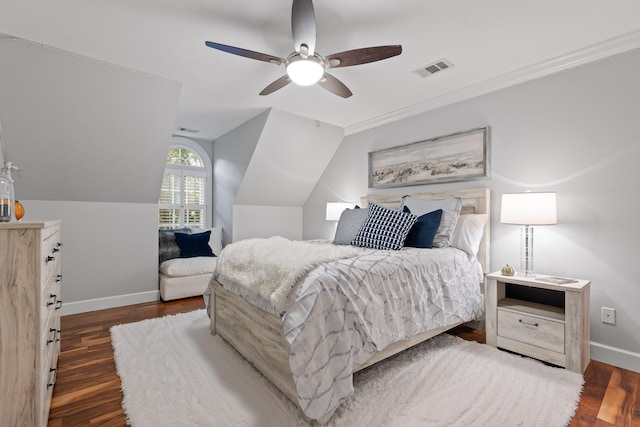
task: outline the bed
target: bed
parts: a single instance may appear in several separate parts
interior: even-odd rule
[[[457,249],[404,249],[400,251],[379,251],[361,248],[355,257],[337,259],[318,266],[297,282],[296,287],[282,303],[286,309],[263,303],[239,292],[233,284],[221,285],[217,273],[212,276],[206,298],[211,320],[211,333],[219,335],[248,360],[293,402],[300,407],[305,418],[325,423],[341,402],[349,397],[354,373],[414,345],[468,321],[477,320],[484,304],[477,300],[483,285],[483,273],[489,270],[489,221],[487,219],[476,255],[472,257]],[[359,299],[363,289],[335,289],[326,283],[336,283],[342,279],[328,280],[326,274],[329,268],[340,268],[338,276],[357,271],[366,271],[372,266],[384,265],[388,257],[424,257],[427,253],[435,255],[450,267],[443,269],[456,276],[456,268],[483,270],[473,273],[472,285],[467,278],[465,284],[475,288],[459,290],[451,286],[455,295],[442,298],[442,304],[451,304],[465,293],[474,294],[472,299],[461,311],[470,312],[464,316],[457,312],[446,318],[443,307],[425,309],[423,314],[418,312],[423,304],[417,297],[409,296],[412,315],[399,317],[388,316],[394,324],[389,333],[377,324],[377,320],[353,321],[347,314],[350,310],[338,305],[329,307],[325,299],[315,299],[317,294],[333,295],[336,301],[346,301],[346,305],[364,304],[364,310],[382,298],[374,292],[366,302],[352,300]],[[413,199],[441,199],[456,196],[462,199],[461,215],[484,214],[488,219],[490,215],[490,191],[485,188],[412,194]],[[318,318],[318,313],[334,310],[342,312],[341,324],[333,329],[326,329],[332,338],[300,338],[302,329],[309,329],[299,320],[306,315],[305,322]],[[385,195],[366,196],[362,200],[363,205],[369,202],[395,209],[399,208],[402,195]],[[357,328],[367,329],[366,334],[375,338],[363,340],[356,350],[349,348],[364,333]],[[310,376],[317,371],[321,383],[328,376],[332,382],[327,388]],[[430,284],[424,283],[425,289],[422,293],[439,293]],[[403,279],[387,278],[395,286],[402,286]],[[389,306],[396,299],[395,295],[381,303]],[[350,335],[350,339],[343,342],[332,337]],[[329,364],[333,366],[331,376],[323,373]],[[317,348],[331,346],[327,356]],[[441,271],[427,273],[436,276],[447,276]],[[364,268],[355,268],[356,263],[368,262]],[[425,318],[424,313],[434,311],[433,318]],[[306,310],[303,315],[299,314],[300,304]],[[361,314],[354,314],[355,318],[360,319]],[[446,277],[445,283],[454,279]]]

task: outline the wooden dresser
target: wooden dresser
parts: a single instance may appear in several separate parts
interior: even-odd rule
[[[60,237],[61,221],[24,222],[0,223],[0,426],[46,426],[53,389],[56,378],[56,368],[60,347],[61,332],[60,328],[61,288],[60,261],[61,242]]]

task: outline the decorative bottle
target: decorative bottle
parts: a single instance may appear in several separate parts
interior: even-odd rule
[[[0,222],[8,222],[12,220],[14,201],[14,190],[13,181],[11,175],[11,163],[9,161],[0,167]]]

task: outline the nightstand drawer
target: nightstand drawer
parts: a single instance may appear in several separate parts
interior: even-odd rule
[[[503,337],[556,352],[564,354],[565,348],[565,326],[563,322],[549,320],[501,309],[499,307],[497,315],[498,319],[497,326],[497,335]]]

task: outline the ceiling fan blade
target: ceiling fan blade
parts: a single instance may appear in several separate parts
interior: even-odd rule
[[[292,9],[292,32],[294,44],[294,48],[296,52],[301,52],[301,45],[307,45],[308,55],[313,55],[315,51],[316,37],[316,25],[315,14],[312,0],[293,0]]]
[[[352,96],[352,93],[346,85],[339,80],[328,73],[324,73],[323,78],[317,83],[322,87],[327,90],[341,97],[346,98]]]
[[[204,42],[208,47],[232,54],[248,58],[272,63],[276,65],[281,65],[285,59],[274,56],[262,53],[240,48],[231,46],[208,41]]]
[[[382,46],[363,48],[346,51],[329,55],[325,57],[331,68],[335,68],[351,66],[363,64],[377,61],[400,55],[402,52],[402,45],[389,45],[387,46]]]
[[[282,88],[290,83],[291,81],[288,75],[285,75],[280,78],[276,80],[263,89],[259,94],[260,95],[268,95]]]

